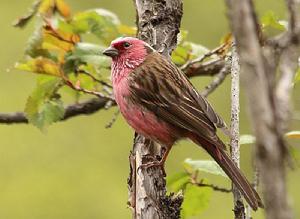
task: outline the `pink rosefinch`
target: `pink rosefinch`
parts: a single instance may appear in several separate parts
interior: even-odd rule
[[[260,197],[230,158],[225,151],[226,147],[216,134],[216,127],[226,129],[225,123],[213,109],[206,99],[200,95],[187,78],[171,61],[156,51],[148,44],[138,39],[129,37],[117,39],[111,43],[110,47],[102,53],[112,58],[112,80],[115,99],[123,116],[136,132],[161,144],[167,148],[162,160],[156,164],[163,165],[169,151],[176,141],[184,138],[188,138],[205,149],[221,167],[241,192],[251,207],[255,210],[259,207],[263,207]]]

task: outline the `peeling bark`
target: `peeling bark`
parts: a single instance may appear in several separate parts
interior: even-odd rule
[[[129,205],[133,212],[133,218],[138,219],[175,219],[180,218],[180,209],[183,199],[182,195],[175,195],[167,196],[166,191],[166,183],[164,174],[164,170],[160,167],[141,168],[140,165],[156,160],[160,160],[164,151],[162,146],[151,141],[138,134],[135,134],[133,149],[129,157],[130,163],[130,173],[128,182],[129,190]],[[177,43],[177,35],[179,31],[182,14],[182,4],[181,0],[136,0],[135,2],[137,13],[138,38],[147,42],[164,55],[170,56]]]

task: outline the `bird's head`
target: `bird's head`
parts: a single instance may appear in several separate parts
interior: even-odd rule
[[[134,68],[141,64],[149,53],[151,53],[155,50],[152,47],[145,42],[136,38],[130,37],[122,37],[112,41],[110,47],[103,51],[103,54],[112,58],[113,62],[117,62],[118,64],[122,64],[126,65],[124,67],[130,68]]]

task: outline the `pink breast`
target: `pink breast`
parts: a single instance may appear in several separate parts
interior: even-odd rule
[[[154,114],[145,109],[141,106],[132,104],[126,97],[129,95],[129,91],[127,82],[126,77],[114,85],[114,93],[116,101],[118,105],[123,116],[131,127],[132,127],[140,134],[144,135],[144,136],[156,141],[165,145],[172,145],[178,137],[178,131],[172,126],[163,121],[159,120]]]

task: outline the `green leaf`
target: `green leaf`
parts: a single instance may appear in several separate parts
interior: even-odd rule
[[[89,76],[82,74],[74,75],[76,74],[70,74],[69,76],[69,80],[74,84],[76,84],[83,88],[90,90],[95,90],[95,87],[96,83],[94,83],[94,81]]]
[[[205,47],[201,45],[193,43],[188,41],[184,41],[184,40],[186,36],[181,35],[183,37],[180,41],[175,50],[172,54],[172,59],[175,64],[180,66],[181,65],[182,65],[188,61],[204,54],[208,52],[209,50]]]
[[[173,192],[177,192],[184,189],[187,184],[190,180],[190,177],[188,173],[186,172],[179,172],[167,177],[167,186],[169,190]]]
[[[43,40],[42,33],[42,29],[43,25],[41,20],[39,20],[36,25],[34,31],[30,37],[27,43],[27,45],[25,49],[25,55],[29,55],[30,57],[34,58],[39,56],[50,57],[50,56],[49,52],[45,49],[43,49],[41,45],[42,45]]]
[[[97,36],[104,44],[108,44],[114,39],[119,36],[118,27],[120,23],[120,22],[117,16],[111,12],[103,9],[93,9],[95,10],[90,10],[80,13],[79,13],[73,17],[71,24],[73,27],[75,32],[78,33],[88,33],[90,32]]]
[[[300,67],[299,67],[295,75],[294,83],[298,83],[300,80]]]
[[[210,51],[209,50],[208,48],[207,48],[202,45],[196,44],[191,42],[189,43],[190,45],[192,50],[191,55],[196,58],[197,57],[205,54]]]
[[[253,135],[249,135],[245,134],[246,135],[241,135],[240,138],[240,145],[247,144],[254,144],[256,140],[256,139]]]
[[[56,92],[60,83],[60,80],[56,78],[44,77],[39,82],[37,86],[27,100],[25,108],[25,112],[28,119],[30,123],[34,125],[43,131],[51,124],[63,118],[64,114],[64,109],[63,104]]]
[[[228,177],[227,176],[223,170],[221,168],[215,161],[207,160],[193,160],[189,158],[185,160],[183,166],[189,171],[201,171],[209,173],[216,175],[220,175],[226,177]]]
[[[189,60],[189,54],[191,53],[192,49],[192,48],[190,44],[179,44],[176,48],[172,54],[172,60],[175,64],[179,66],[184,64],[185,63]]]
[[[196,216],[198,215],[206,209],[209,205],[210,198],[212,193],[212,189],[210,188],[204,187],[200,187],[193,185],[188,185],[187,184],[186,189],[184,193],[184,201],[182,205],[181,216],[183,218],[187,218],[192,216]]]
[[[66,73],[74,71],[74,69],[78,68],[79,65],[84,64],[88,64],[93,66],[94,68],[99,70],[103,68],[106,68],[110,67],[110,59],[107,57],[102,55],[102,51],[104,50],[104,47],[98,45],[87,43],[78,43],[73,51],[66,56],[66,61],[64,69]]]
[[[296,164],[297,167],[300,167],[300,152],[298,148],[291,146],[293,147],[289,147],[289,152],[292,159],[293,160],[293,164]]]
[[[87,55],[102,55],[102,53],[106,47],[101,46],[96,44],[89,43],[85,43],[81,42],[82,43],[77,43],[77,44],[73,53],[74,54],[78,56]]]
[[[277,17],[273,11],[270,11],[268,12],[262,16],[261,21],[264,32],[267,32],[269,36],[270,35],[275,35],[284,31],[288,29],[287,28],[286,22],[282,21],[280,21],[278,17]]]
[[[118,30],[121,35],[128,36],[132,36],[132,37],[136,36],[136,34],[137,28],[132,26],[129,26],[121,24],[122,25],[118,25]]]

